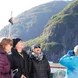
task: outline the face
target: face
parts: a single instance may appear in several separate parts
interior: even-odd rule
[[[34,48],[34,50],[33,50],[36,54],[40,54],[41,50],[40,48]]]
[[[23,41],[19,41],[16,46],[15,48],[18,50],[22,51],[22,50],[24,47],[24,42]]]
[[[76,54],[74,55],[78,56],[78,51],[74,53]]]
[[[5,47],[5,51],[8,53],[11,52],[12,44],[7,44]]]

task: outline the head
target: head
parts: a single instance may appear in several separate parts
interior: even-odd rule
[[[11,51],[12,45],[12,40],[7,38],[3,38],[0,43],[0,47],[4,49],[6,51],[4,52],[8,52],[7,53]]]
[[[24,47],[24,43],[22,39],[18,38],[14,39],[13,40],[13,46],[16,50],[17,49],[18,52],[21,52],[22,51]]]
[[[35,44],[31,46],[31,51],[35,53],[36,54],[40,54],[41,53],[41,49],[39,44]]]
[[[75,55],[78,56],[78,46],[77,44],[74,48]]]

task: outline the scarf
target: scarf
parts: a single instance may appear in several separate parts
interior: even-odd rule
[[[35,60],[41,61],[43,58],[43,53],[42,52],[39,54],[35,54],[37,53],[32,52],[32,55],[37,59]]]

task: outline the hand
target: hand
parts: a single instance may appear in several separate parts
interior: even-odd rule
[[[69,50],[67,54],[67,55],[72,56],[74,56],[74,51],[73,50]]]
[[[22,73],[21,78],[26,78]]]

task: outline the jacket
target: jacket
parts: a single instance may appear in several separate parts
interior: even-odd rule
[[[29,71],[30,75],[29,73],[30,78],[50,78],[50,67],[47,59],[45,55],[43,55],[43,59],[41,61],[35,60],[37,59],[33,56],[30,57],[29,67]]]
[[[29,57],[25,51],[22,51],[23,55],[23,57],[18,53],[16,49],[14,50],[13,50],[11,55],[8,56],[9,60],[10,60],[11,68],[12,70],[16,70],[14,73],[14,77],[12,78],[20,78],[22,74],[26,76],[26,78],[28,78],[29,72]]]
[[[1,47],[0,50],[0,78],[12,78],[11,75],[10,67],[10,63],[8,59],[7,54]]]
[[[74,56],[64,55],[60,60],[60,64],[64,65],[67,69],[67,77],[65,78],[78,78],[78,56]]]

